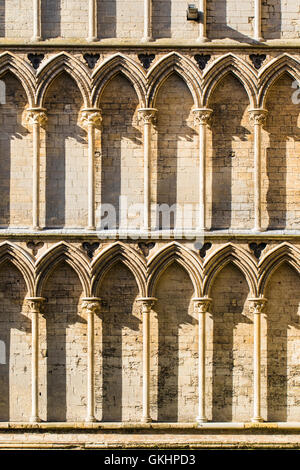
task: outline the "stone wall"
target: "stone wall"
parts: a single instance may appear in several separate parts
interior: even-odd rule
[[[97,27],[99,38],[140,39],[143,35],[144,0],[98,0],[97,5],[98,18]],[[254,0],[238,6],[234,0],[207,0],[207,18],[208,36],[212,39],[221,39],[228,38],[243,41],[253,36],[254,11]],[[76,0],[44,0],[42,7],[42,32],[44,38],[86,38],[88,34],[88,3]],[[156,39],[167,38],[191,40],[197,39],[199,31],[197,22],[186,20],[186,11],[188,2],[184,0],[153,0],[153,34]],[[292,39],[299,38],[299,5],[297,0],[286,0],[282,3],[278,0],[269,0],[262,3],[262,27],[263,35],[267,40],[280,39]],[[12,0],[2,2],[0,12],[0,37],[30,39],[32,35],[32,0]]]

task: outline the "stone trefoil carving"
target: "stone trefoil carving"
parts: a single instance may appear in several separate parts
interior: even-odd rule
[[[90,243],[88,242],[84,242],[83,244],[82,242],[82,247],[86,252],[89,258],[92,259],[93,259],[95,251],[99,248],[100,244],[99,242]]]
[[[41,63],[45,56],[44,55],[44,54],[33,53],[29,53],[27,56],[33,68],[36,70],[38,69]]]
[[[211,58],[211,55],[207,54],[197,54],[193,56],[198,65],[199,69],[203,71],[205,68],[207,64]]]
[[[249,57],[253,64],[256,69],[260,69],[262,65],[262,64],[265,60],[266,59],[266,55],[264,54],[251,54]]]
[[[259,259],[263,250],[266,248],[267,244],[262,242],[258,244],[253,242],[249,244],[249,248],[253,251],[254,255],[257,259]]]
[[[139,248],[142,252],[145,257],[148,257],[150,252],[155,246],[155,242],[147,242],[149,243],[143,242],[139,242],[138,245]]]
[[[100,54],[87,53],[83,55],[83,57],[87,64],[90,69],[94,69],[94,68],[96,64],[100,58]]]
[[[144,69],[147,70],[150,68],[151,64],[155,58],[155,55],[153,54],[149,54],[145,53],[147,54],[140,54],[139,53],[138,58],[142,64]]]
[[[44,245],[44,243],[42,242],[38,242],[30,241],[28,242],[27,243],[27,248],[28,248],[33,251],[32,252],[33,256],[36,256],[38,254],[38,250],[42,248]]]

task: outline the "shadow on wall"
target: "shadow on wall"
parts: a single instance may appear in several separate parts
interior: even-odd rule
[[[288,142],[292,139],[296,142],[300,142],[300,128],[298,127],[299,111],[299,106],[293,104],[291,99],[292,91],[292,80],[290,76],[284,74],[273,86],[270,92],[266,105],[268,112],[266,124],[264,129],[269,133],[269,145],[266,151],[266,163],[268,180],[269,184],[266,198],[267,200],[267,210],[269,218],[268,230],[273,229],[284,229],[287,225],[287,209],[288,211],[287,198],[287,171],[293,171],[293,165],[290,159],[296,158],[296,154],[288,155],[293,151],[288,146]]]
[[[0,210],[0,227],[6,228],[10,225],[11,217],[11,189],[13,182],[11,173],[12,143],[15,139],[21,139],[29,134],[29,130],[22,125],[22,115],[27,103],[26,94],[18,80],[12,74],[8,73],[1,79],[5,82],[6,98],[5,103],[0,105],[0,120],[1,124],[0,143],[0,191],[1,195]]]
[[[98,34],[98,38],[102,39],[109,38],[115,38],[117,35],[117,0],[102,0],[98,2],[97,10],[98,26],[97,24]]]
[[[46,327],[47,349],[47,421],[60,422],[67,421],[68,415],[68,411],[67,394],[70,398],[71,410],[74,417],[74,398],[79,401],[78,396],[82,391],[77,373],[81,371],[80,362],[80,347],[81,341],[75,341],[76,333],[74,332],[73,340],[67,333],[71,326],[86,323],[78,314],[78,308],[80,300],[81,290],[81,286],[78,277],[69,266],[62,262],[56,269],[47,282],[45,293],[45,297],[51,301],[46,303]],[[77,353],[77,368],[74,362]]]
[[[193,287],[188,275],[181,267],[174,263],[162,274],[157,287],[157,296],[158,300],[154,307],[158,321],[158,361],[157,368],[153,374],[157,373],[157,421],[162,422],[169,422],[188,421],[194,418],[196,413],[197,391],[196,387],[197,375],[197,362],[195,358],[197,354],[196,330],[196,320],[188,313],[193,293]],[[194,404],[190,401],[195,399]]]
[[[216,88],[211,99],[210,106],[213,110],[211,123],[212,139],[212,202],[211,229],[227,229],[231,227],[233,216],[232,186],[238,182],[233,180],[233,165],[236,164],[236,158],[243,167],[242,157],[238,154],[239,152],[234,145],[237,141],[243,142],[248,140],[249,131],[241,123],[249,103],[248,97],[240,82],[233,75],[229,74]]]
[[[0,363],[0,421],[6,421],[27,420],[30,416],[26,416],[28,409],[19,410],[24,405],[23,401],[14,400],[20,384],[16,383],[18,374],[23,374],[23,396],[27,397],[30,404],[30,376],[28,377],[24,374],[28,365],[30,366],[30,356],[26,350],[22,348],[23,342],[19,335],[19,332],[26,332],[29,336],[31,329],[31,321],[26,315],[22,314],[23,305],[27,290],[22,276],[16,268],[11,263],[6,263],[1,266],[0,275],[0,285],[1,307],[0,315],[2,320],[0,323],[0,340],[3,341],[6,347],[6,354],[4,363]],[[22,359],[22,364],[19,363],[18,358]],[[29,359],[29,365],[25,359],[24,358]]]
[[[2,0],[0,3],[0,37],[5,37],[6,33],[5,29],[5,25],[6,7],[6,0]]]
[[[119,196],[130,196],[129,192],[131,185],[132,175],[130,167],[135,151],[135,145],[142,146],[142,136],[141,132],[134,123],[134,118],[138,104],[138,100],[134,89],[130,82],[120,73],[107,86],[103,94],[100,105],[103,119],[102,124],[102,163],[101,186],[101,205],[104,213],[103,205],[110,204],[115,208],[116,218],[116,226],[107,226],[107,216],[102,212],[101,230],[118,228],[121,222],[119,217],[120,213],[119,200]],[[134,164],[139,164],[136,160]]]
[[[207,13],[208,18],[211,17],[211,23],[208,22],[207,27],[207,34],[210,39],[220,39],[229,38],[244,43],[250,43],[257,42],[250,36],[242,33],[231,27],[227,24],[228,18],[227,10],[228,0],[217,0],[213,2],[213,7],[214,8],[210,9],[210,2],[208,2],[207,7],[208,8]],[[253,9],[253,15],[251,12],[251,18],[255,17],[254,16],[254,6]],[[237,19],[238,24],[241,19]],[[223,31],[221,35],[219,31]]]
[[[61,4],[62,0],[48,0],[44,2],[43,1],[43,5],[41,9],[41,17],[42,37],[46,39],[47,38],[54,38],[61,37]]]
[[[48,90],[45,102],[45,106],[48,112],[48,119],[46,129],[46,205],[45,224],[47,228],[63,228],[66,223],[66,209],[67,203],[71,206],[71,201],[66,201],[66,189],[67,167],[66,143],[69,138],[75,139],[77,143],[87,145],[86,140],[86,132],[77,123],[82,103],[82,99],[78,88],[74,81],[67,74],[63,73],[55,80]],[[76,168],[76,161],[75,150],[73,150],[75,161],[71,168]],[[73,152],[70,148],[69,153]],[[78,181],[77,186],[79,190]]]
[[[141,409],[141,365],[140,356],[141,352],[137,346],[142,344],[141,331],[141,320],[134,315],[133,307],[138,296],[138,289],[133,274],[120,262],[111,269],[101,285],[101,298],[103,299],[102,322],[102,422],[120,422],[124,420],[130,421],[138,420],[138,409]],[[125,399],[129,402],[124,403]],[[128,415],[124,416],[127,411]]]
[[[213,326],[213,359],[212,382],[212,420],[218,422],[228,422],[232,421],[234,412],[233,407],[237,406],[233,401],[235,396],[246,395],[246,385],[244,391],[241,386],[234,385],[234,376],[242,373],[244,382],[247,377],[248,361],[251,369],[252,361],[248,356],[249,350],[246,350],[241,338],[237,343],[236,329],[241,323],[250,325],[253,322],[243,313],[249,290],[246,280],[239,270],[234,265],[228,265],[221,272],[215,281],[211,296],[213,300],[212,310]],[[247,381],[252,384],[252,377]]]
[[[299,332],[300,328],[299,317],[300,291],[300,281],[298,273],[286,263],[280,266],[271,278],[267,288],[266,296],[268,300],[266,316],[267,316],[267,421],[285,422],[291,419],[295,421],[299,421],[299,414],[293,418],[291,411],[296,410],[299,406],[299,396],[298,392],[299,388],[299,351],[292,349],[291,343],[299,340]],[[297,338],[291,337],[291,328],[296,329]],[[287,289],[287,285],[292,286],[293,292],[292,297],[290,289]]]
[[[154,39],[169,38],[171,37],[171,16],[172,12],[171,10],[172,6],[171,4],[171,0],[164,0],[163,2],[160,0],[152,0],[152,14],[153,36]]]
[[[282,0],[272,0],[272,2],[266,1],[262,1],[262,33],[263,37],[267,40],[272,39],[280,39],[282,36],[282,18],[281,5],[283,4]]]
[[[174,72],[165,82],[160,88],[155,105],[159,110],[157,118],[157,191],[156,200],[158,205],[166,204],[169,208],[178,202],[178,188],[180,181],[181,172],[178,171],[178,163],[179,159],[184,152],[182,149],[182,142],[191,142],[196,134],[195,129],[191,128],[187,123],[193,104],[193,100],[191,94],[184,81]],[[156,229],[174,229],[176,222],[176,216],[174,212],[171,213],[170,220],[165,220],[161,211],[157,214]]]

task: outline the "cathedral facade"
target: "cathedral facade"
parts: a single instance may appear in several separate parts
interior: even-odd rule
[[[299,442],[300,420],[300,7],[299,0],[201,0],[190,5],[187,0],[14,0],[0,2],[0,360],[0,448],[24,447],[99,447],[108,445],[147,446],[293,446]]]

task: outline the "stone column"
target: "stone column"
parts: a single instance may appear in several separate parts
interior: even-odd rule
[[[88,5],[88,15],[89,19],[88,28],[88,36],[87,41],[92,42],[97,40],[97,0],[88,0],[89,4]]]
[[[254,126],[254,231],[262,231],[261,224],[261,156],[262,152],[261,143],[261,134],[262,128],[266,118],[267,111],[263,109],[249,109],[250,116],[250,120]]]
[[[88,333],[87,337],[88,341],[88,350],[87,373],[87,411],[86,422],[96,422],[95,413],[95,398],[94,375],[94,315],[100,313],[101,305],[101,299],[92,297],[93,298],[82,298],[82,309],[86,312],[87,316],[87,327]]]
[[[207,39],[206,26],[206,0],[199,0],[200,21],[199,24],[199,34],[198,41],[201,42],[205,42],[209,39]]]
[[[29,306],[29,310],[31,314],[32,328],[32,384],[31,382],[32,390],[32,410],[31,414],[30,421],[34,423],[40,421],[39,415],[38,400],[39,393],[38,386],[38,380],[39,376],[38,371],[39,360],[38,362],[39,342],[39,315],[43,312],[45,299],[41,297],[30,297],[26,299]]]
[[[207,297],[201,298],[195,298],[193,299],[196,312],[198,313],[198,325],[199,329],[198,346],[198,376],[199,374],[198,383],[198,411],[197,422],[202,423],[207,421],[205,405],[206,379],[205,381],[205,367],[206,345],[206,313],[210,307],[211,299]]]
[[[41,0],[33,0],[33,33],[32,40],[35,41],[39,41],[42,39],[41,30]]]
[[[152,0],[144,0],[144,35],[142,39],[142,42],[148,42],[153,41],[152,34]]]
[[[138,110],[140,118],[143,124],[144,128],[144,229],[148,231],[151,229],[150,192],[150,171],[151,149],[151,134],[152,126],[157,110],[154,108],[142,108]]]
[[[264,297],[249,299],[250,305],[250,312],[254,314],[254,372],[254,412],[252,422],[261,422],[264,420],[261,416],[261,317],[264,308],[267,301]]]
[[[141,303],[143,327],[143,411],[142,422],[146,423],[152,421],[150,414],[150,317],[151,309],[153,305],[156,300],[155,298],[141,298],[137,300]]]
[[[207,108],[199,108],[193,110],[195,122],[195,126],[199,126],[199,209],[198,228],[197,226],[198,231],[204,231],[206,228],[206,222],[205,218],[206,212],[206,189],[205,185],[206,179],[206,138],[207,128],[212,111],[211,109]]]
[[[262,0],[255,0],[254,10],[254,39],[257,41],[262,41],[264,40],[262,36]]]
[[[28,110],[28,119],[33,128],[33,189],[32,204],[33,230],[40,230],[39,212],[40,186],[40,134],[41,126],[45,125],[47,120],[46,111],[44,108],[32,108]]]
[[[102,119],[101,114],[101,110],[97,108],[91,108],[82,110],[82,121],[83,125],[87,128],[88,138],[88,225],[87,230],[95,230],[96,226],[95,225],[95,129],[101,125]]]

